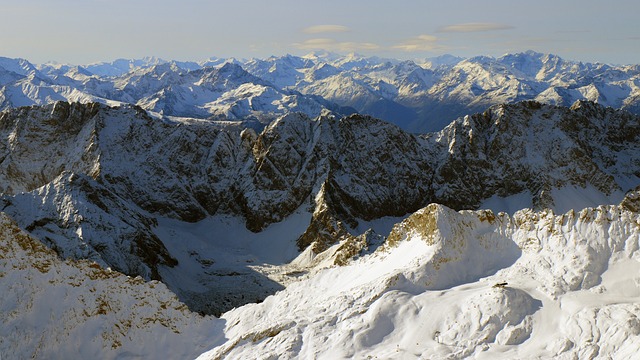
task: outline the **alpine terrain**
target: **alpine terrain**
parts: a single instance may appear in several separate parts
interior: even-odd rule
[[[495,58],[482,56],[465,59],[449,55],[413,61],[404,61],[352,54],[345,56],[328,53],[312,53],[301,57],[289,55],[259,59],[212,58],[198,62],[168,61],[153,57],[136,60],[119,59],[112,62],[77,65],[51,63],[35,65],[23,59],[0,58],[0,109],[30,105],[40,105],[63,100],[73,102],[98,102],[110,105],[126,103],[139,105],[146,110],[167,116],[243,122],[258,128],[280,116],[292,112],[301,112],[314,118],[327,110],[345,116],[356,112],[387,120],[414,134],[440,130],[458,117],[485,110],[492,105],[529,100],[555,105],[569,106],[578,100],[586,100],[640,114],[640,65],[615,66],[606,64],[577,62],[563,59],[556,55],[528,51]]]
[[[556,56],[529,52],[494,58],[461,59],[448,56],[417,62],[325,54],[244,60],[212,58],[200,63],[168,61],[152,58],[77,66],[55,64],[33,65],[25,60],[0,60],[0,275],[0,358],[189,358],[212,359],[283,358],[322,359],[599,358],[632,359],[640,350],[640,67],[568,62]]]

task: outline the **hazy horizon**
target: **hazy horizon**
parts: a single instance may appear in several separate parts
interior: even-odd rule
[[[26,59],[34,63],[56,62],[74,64],[85,64],[122,58],[133,59],[154,56],[168,60],[199,61],[212,57],[263,58],[288,54],[300,56],[313,51],[326,51],[403,59],[422,59],[447,54],[463,57],[486,55],[495,57],[530,50],[558,55],[569,60],[618,64],[635,64],[640,43],[640,27],[635,19],[640,10],[640,2],[627,0],[609,2],[568,0],[562,1],[544,0],[528,3],[500,0],[485,2],[462,0],[449,2],[408,0],[393,3],[381,0],[327,1],[321,2],[280,0],[269,2],[250,0],[223,3],[200,0],[186,0],[182,2],[139,0],[5,0],[0,7],[2,18],[0,29],[4,35],[0,48],[0,56]]]
[[[252,59],[267,59],[271,57],[282,57],[286,56],[307,57],[314,54],[321,56],[322,51],[312,51],[307,53],[299,54],[284,53],[280,54],[273,54],[262,57],[241,57],[233,56],[225,57],[213,55],[206,58],[192,59],[181,59],[167,58],[154,55],[147,55],[139,57],[118,57],[83,63],[64,62],[55,60],[51,60],[43,62],[37,62],[27,58],[21,57],[15,57],[26,60],[35,65],[57,64],[61,65],[78,66],[94,65],[104,63],[112,63],[120,60],[131,61],[148,61],[152,62],[155,59],[161,61],[169,62],[174,61],[184,63],[203,63],[209,60],[220,59],[226,60],[231,59],[235,59],[239,61],[248,61]],[[403,61],[408,60],[416,62],[422,61],[426,61],[448,56],[466,59],[470,59],[474,57],[484,57],[482,56],[492,57],[496,59],[506,55],[524,53],[531,51],[543,54],[547,54],[559,56],[563,59],[569,61],[588,63],[598,63],[623,66],[628,65],[634,65],[640,62],[624,64],[599,61],[587,61],[563,56],[555,53],[531,50],[522,50],[524,51],[511,52],[498,55],[480,54],[476,54],[472,56],[461,56],[449,53],[424,57],[420,58],[416,57],[411,58],[407,57],[400,58],[373,54],[365,54],[354,52],[349,53],[343,52],[327,52],[328,54],[343,57],[347,57],[352,55],[364,57],[377,57],[382,59],[397,60]]]

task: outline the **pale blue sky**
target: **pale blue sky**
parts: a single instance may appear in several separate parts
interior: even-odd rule
[[[591,0],[443,0],[439,1],[417,0],[325,0],[321,1],[289,0],[239,0],[231,1],[179,0],[0,0],[0,56],[27,58],[35,64],[51,60],[77,64],[125,58],[156,56],[168,59],[199,61],[212,56],[246,58],[288,54],[302,55],[320,49],[343,53],[356,52],[360,54],[412,59],[430,57],[448,53],[460,56],[488,55],[499,56],[505,53],[532,50],[557,54],[567,59],[625,64],[640,62],[640,0],[595,1]]]

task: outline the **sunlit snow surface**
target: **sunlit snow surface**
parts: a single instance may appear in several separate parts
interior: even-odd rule
[[[421,212],[423,221],[437,225],[425,231],[406,226],[396,228],[398,243],[394,246],[385,246],[372,255],[365,256],[347,266],[325,269],[314,276],[293,284],[260,304],[250,304],[224,314],[226,343],[202,355],[199,359],[294,358],[346,359],[350,358],[449,359],[472,357],[481,359],[548,358],[600,358],[633,359],[640,351],[640,261],[639,251],[640,216],[616,206],[606,206],[558,215],[548,212],[519,211],[512,217],[505,214],[494,217],[488,212],[457,212],[432,204]],[[420,216],[414,214],[405,224]]]
[[[556,216],[550,211],[518,210],[513,216],[485,211],[456,211],[434,204],[410,216],[391,231],[388,243],[342,267],[332,266],[301,276],[299,281],[289,281],[287,288],[257,304],[249,304],[223,314],[221,320],[189,314],[161,284],[131,279],[91,267],[88,262],[62,262],[43,246],[11,240],[18,231],[9,220],[3,220],[0,266],[0,285],[7,290],[0,299],[1,319],[0,353],[3,359],[60,357],[141,358],[189,358],[209,348],[199,359],[309,358],[328,359],[370,358],[387,359],[441,359],[476,358],[480,359],[589,358],[633,359],[640,350],[640,251],[640,215],[622,206],[602,206]],[[304,267],[307,251],[292,262],[291,237],[310,215],[301,210],[284,223],[271,225],[264,234],[249,234],[237,219],[216,217],[191,225],[161,219],[156,230],[170,249],[181,248],[176,254],[184,267],[193,266],[196,260],[212,260],[212,267],[232,269],[250,268],[276,278],[278,273],[290,271],[293,263]],[[200,240],[213,226],[226,228],[225,234],[204,247]],[[382,231],[392,219],[382,219],[381,224],[369,223]],[[185,287],[195,286],[196,279],[184,279]],[[268,246],[263,237],[277,239]],[[236,239],[236,245],[229,247],[226,242]],[[196,257],[188,251],[202,249]]]

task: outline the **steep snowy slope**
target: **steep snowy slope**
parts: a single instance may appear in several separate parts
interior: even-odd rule
[[[219,333],[224,322],[211,317],[202,317],[189,311],[163,284],[155,281],[145,283],[141,278],[131,278],[88,261],[63,261],[50,249],[18,228],[5,214],[0,214],[0,287],[2,291],[0,298],[0,358],[10,359],[94,358],[109,359],[136,358],[167,358],[176,359],[193,358],[206,349],[207,344]]]
[[[639,294],[640,236],[639,193],[634,192],[620,206],[603,206],[557,216],[548,211],[538,212],[523,210],[511,216],[485,210],[456,212],[435,203],[415,213],[394,228],[383,247],[371,255],[366,255],[346,266],[327,269],[294,284],[259,304],[247,305],[224,314],[226,342],[203,355],[198,359],[292,358],[345,359],[349,358],[448,359],[475,358],[562,358],[605,358],[632,359],[640,350]]]

